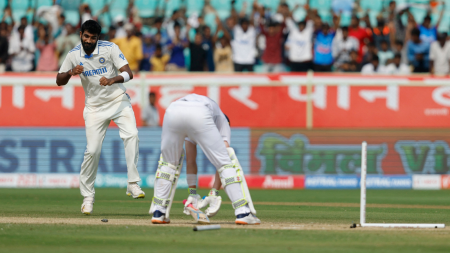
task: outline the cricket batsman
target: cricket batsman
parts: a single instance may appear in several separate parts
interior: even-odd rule
[[[244,176],[240,166],[233,163],[229,153],[224,143],[223,137],[219,131],[218,126],[229,123],[223,113],[215,102],[207,97],[195,94],[190,94],[170,104],[165,113],[163,123],[161,149],[161,159],[156,174],[154,189],[154,196],[149,212],[152,216],[152,223],[159,224],[170,223],[169,214],[174,195],[177,180],[182,166],[183,148],[184,141],[187,136],[193,142],[198,144],[210,161],[216,168],[223,186],[235,210],[236,224],[255,225],[261,223],[256,214],[248,204],[252,203]],[[192,202],[194,201],[191,197],[188,201]]]
[[[94,183],[96,178],[102,144],[108,127],[112,119],[119,128],[121,138],[124,144],[128,175],[128,184],[126,194],[135,198],[144,198],[145,194],[137,183],[141,180],[137,169],[139,147],[138,146],[139,141],[135,118],[129,97],[123,84],[129,81],[133,76],[126,59],[116,44],[98,39],[101,33],[101,27],[96,21],[88,20],[82,24],[80,34],[81,43],[68,53],[58,73],[56,82],[58,86],[66,85],[71,77],[75,75],[80,76],[85,95],[85,108],[83,113],[86,129],[87,144],[80,173],[80,192],[84,198],[81,208],[83,214],[92,214],[95,194]]]

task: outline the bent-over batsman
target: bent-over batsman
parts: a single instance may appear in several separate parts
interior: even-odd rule
[[[248,189],[242,174],[241,170],[237,169],[231,160],[228,152],[224,143],[223,138],[219,132],[216,122],[228,122],[217,104],[212,100],[204,96],[194,94],[190,94],[170,104],[166,111],[163,122],[161,150],[162,154],[156,174],[154,190],[154,196],[149,213],[153,215],[152,222],[160,224],[169,223],[170,208],[172,203],[177,181],[181,170],[183,154],[183,144],[186,137],[199,145],[212,164],[215,166],[220,176],[222,183],[235,211],[236,219],[236,224],[260,224],[260,220],[253,214],[249,205],[250,197],[248,193]]]
[[[58,73],[56,82],[59,86],[66,85],[71,77],[79,74],[85,94],[85,108],[83,113],[86,129],[87,144],[80,173],[80,191],[84,199],[81,208],[81,212],[88,215],[92,213],[95,193],[94,184],[96,178],[102,145],[106,132],[111,120],[115,122],[119,128],[121,138],[124,144],[128,175],[128,185],[126,194],[135,198],[144,198],[145,194],[137,183],[141,180],[137,168],[139,147],[138,146],[139,140],[134,113],[123,83],[127,82],[134,77],[126,59],[116,44],[98,39],[101,32],[101,27],[96,21],[88,20],[82,24],[80,34],[81,43],[69,52]]]

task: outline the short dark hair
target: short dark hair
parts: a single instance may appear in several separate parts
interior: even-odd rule
[[[157,44],[155,48],[155,52],[157,50],[162,50],[162,48],[161,44]]]
[[[181,24],[179,22],[175,21],[174,24],[174,29],[178,27],[179,28],[181,29]]]
[[[18,30],[25,30],[26,26],[24,25],[20,25],[18,28]]]
[[[372,61],[379,61],[379,57],[377,55],[373,55],[372,57]]]
[[[162,23],[163,22],[163,18],[159,17],[158,17],[157,18],[156,17],[154,21],[155,25],[157,23]]]
[[[404,46],[402,45],[404,45],[403,41],[397,39],[396,41],[395,39],[395,44],[398,45]]]
[[[340,30],[344,31],[348,31],[348,27],[346,26],[344,26],[340,28],[342,29]]]
[[[245,23],[249,24],[250,23],[248,19],[244,17],[245,18],[241,18],[239,22],[241,26],[242,25]]]
[[[381,40],[380,44],[388,44],[388,41],[386,40]]]
[[[150,92],[149,94],[149,98],[151,96],[156,96],[156,93],[154,92]]]
[[[100,35],[101,33],[101,27],[98,22],[97,22],[93,20],[87,20],[82,24],[81,29],[82,34],[86,31],[92,34]]]
[[[306,26],[306,20],[301,20],[303,21],[298,22],[298,25],[301,25]]]
[[[429,20],[427,21],[431,21],[431,17],[432,16],[428,15],[424,17],[424,21]]]
[[[396,53],[394,56],[394,58],[401,58],[401,54],[400,53]]]
[[[420,36],[420,30],[417,28],[413,28],[411,31],[411,35],[414,36]]]

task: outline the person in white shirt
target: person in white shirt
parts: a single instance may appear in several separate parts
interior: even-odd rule
[[[255,62],[256,52],[257,52],[256,45],[256,31],[254,27],[248,19],[242,18],[239,25],[235,25],[233,29],[233,40],[231,41],[231,45],[233,54],[233,58],[234,66],[236,72],[242,72],[246,70],[252,73]]]
[[[401,63],[401,54],[397,53],[398,54],[395,54],[393,60],[392,58],[392,63],[388,64],[384,69],[384,74],[391,75],[409,75],[411,72],[411,70],[409,66],[405,64]]]
[[[79,74],[85,94],[85,108],[83,114],[86,127],[87,144],[80,173],[80,191],[84,199],[81,208],[81,212],[88,215],[92,213],[95,193],[94,185],[100,158],[102,144],[108,127],[112,119],[119,128],[121,138],[124,144],[128,175],[128,184],[126,194],[135,198],[144,198],[145,194],[136,183],[141,180],[137,169],[139,150],[139,140],[135,117],[126,89],[123,84],[134,77],[126,59],[116,44],[98,39],[101,32],[101,26],[95,21],[89,20],[82,24],[80,34],[81,43],[68,53],[58,73],[56,82],[59,86],[66,85],[71,77]]]
[[[149,105],[144,108],[143,108],[141,116],[143,126],[151,127],[155,127],[160,126],[160,120],[158,108],[156,105],[156,95],[154,92],[150,92],[149,95]]]
[[[298,22],[298,27],[291,18],[286,18],[286,25],[289,29],[289,33],[285,47],[288,52],[288,57],[291,63],[291,71],[298,72],[305,72],[312,69],[312,61],[313,57],[312,50],[313,42],[312,44],[314,29],[314,22],[311,20]]]
[[[377,55],[373,55],[371,62],[363,66],[362,71],[361,69],[361,74],[366,75],[379,74],[383,74],[384,72],[384,67],[379,64],[379,59]]]
[[[209,160],[217,170],[221,179],[224,189],[231,201],[236,218],[235,223],[238,224],[255,225],[260,224],[260,220],[255,216],[256,211],[250,207],[251,199],[247,198],[249,194],[243,195],[249,189],[245,187],[245,181],[241,180],[243,176],[232,162],[224,141],[228,137],[219,130],[222,125],[227,124],[227,120],[217,103],[207,97],[195,94],[190,94],[170,104],[166,111],[164,116],[161,140],[161,158],[156,175],[154,186],[154,197],[149,212],[152,216],[152,223],[161,224],[165,224],[169,223],[170,205],[173,199],[172,190],[173,184],[181,171],[183,148],[186,136],[194,143],[199,145]],[[190,197],[185,205],[190,202],[195,204],[196,201]]]
[[[339,68],[341,64],[350,61],[350,52],[359,50],[359,42],[356,38],[352,37],[349,37],[349,34],[348,27],[341,27],[342,34],[342,38],[337,38],[336,36],[333,40],[332,47],[332,53],[334,60],[334,64],[335,68]]]
[[[34,53],[36,49],[33,39],[29,37],[25,36],[25,27],[26,26],[22,25],[18,27],[18,32],[11,35],[9,42],[9,46],[8,53],[12,56],[12,60],[11,67],[13,71],[20,72],[27,72],[32,70],[33,68]]]
[[[436,75],[445,75],[449,74],[450,67],[449,63],[450,57],[450,44],[447,40],[447,33],[439,33],[438,36],[438,40],[433,42],[430,47],[429,59],[430,61],[430,73]]]
[[[388,42],[386,40],[382,40],[380,43],[380,50],[379,50],[377,55],[378,55],[381,67],[382,66],[386,66],[394,56],[394,54],[389,48]]]

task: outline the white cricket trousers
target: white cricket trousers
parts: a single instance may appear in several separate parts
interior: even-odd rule
[[[137,169],[139,150],[139,143],[138,132],[134,113],[129,100],[128,95],[125,93],[112,101],[99,107],[93,107],[85,106],[83,114],[86,129],[87,145],[84,155],[84,159],[81,166],[80,177],[80,191],[82,196],[87,197],[94,197],[95,193],[94,185],[97,173],[102,144],[105,137],[106,132],[111,120],[115,122],[119,128],[120,136],[123,141],[125,150],[125,155],[128,173],[128,182],[137,182],[141,180]]]
[[[161,153],[164,161],[177,166],[183,150],[184,139],[188,137],[199,145],[211,163],[218,169],[226,165],[232,164],[222,137],[217,127],[214,123],[212,113],[206,105],[200,102],[186,101],[177,101],[172,103],[167,109],[164,116],[162,131]],[[170,195],[171,182],[159,178],[155,180],[155,196],[166,200]],[[225,186],[225,191],[232,202],[244,198],[240,184],[236,183]],[[236,176],[236,170],[233,168],[223,170],[220,176],[226,178]],[[235,210],[235,214],[246,213],[250,212],[247,206]],[[175,170],[166,166],[162,166],[161,170],[174,175]],[[155,209],[165,213],[165,208],[157,205]]]

